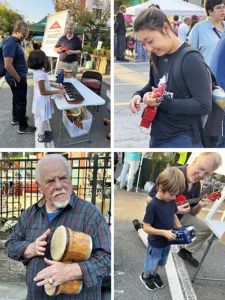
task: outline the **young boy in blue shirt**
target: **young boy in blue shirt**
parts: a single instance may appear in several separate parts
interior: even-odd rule
[[[143,220],[144,224],[143,228],[146,233],[148,233],[148,245],[144,265],[144,271],[140,276],[141,281],[143,282],[147,289],[154,291],[156,287],[161,288],[163,287],[163,283],[158,273],[159,267],[162,267],[166,265],[167,259],[171,248],[170,241],[175,239],[175,235],[171,232],[175,225],[176,228],[182,227],[176,214],[178,210],[175,200],[176,195],[181,194],[185,188],[185,180],[183,172],[175,167],[168,167],[157,177],[156,183],[158,191],[155,197],[151,200],[146,209],[146,213]]]

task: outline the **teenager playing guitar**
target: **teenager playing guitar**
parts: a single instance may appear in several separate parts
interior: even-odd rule
[[[181,225],[184,226],[194,225],[196,229],[196,239],[191,243],[180,249],[178,255],[182,258],[188,261],[192,266],[197,267],[199,263],[192,255],[196,253],[210,236],[212,232],[206,224],[205,221],[197,216],[200,212],[202,208],[208,206],[211,201],[206,198],[202,198],[199,202],[195,203],[179,205],[178,208],[178,216],[180,220]],[[178,167],[184,174],[186,181],[186,187],[183,195],[185,195],[187,199],[197,198],[200,197],[200,193],[201,187],[200,181],[205,179],[209,175],[215,171],[222,163],[222,158],[220,154],[215,152],[201,152],[199,156],[195,158],[193,162],[189,165]],[[139,230],[143,230],[138,220],[134,220],[133,222],[137,231],[143,242],[145,237],[143,233],[139,234]],[[150,201],[154,197],[157,192],[156,185],[155,185],[150,192],[147,200]]]

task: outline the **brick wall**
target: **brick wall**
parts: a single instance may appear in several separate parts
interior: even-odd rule
[[[3,240],[0,240],[0,281],[3,282],[10,282],[23,283],[25,282],[25,278],[26,270],[23,264],[21,263],[8,258],[6,254],[6,250],[4,244],[7,241]]]

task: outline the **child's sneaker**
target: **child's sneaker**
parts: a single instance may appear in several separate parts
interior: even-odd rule
[[[51,136],[52,136],[52,132],[50,131],[45,131],[44,135]],[[38,134],[38,137],[40,137],[40,134]]]
[[[40,142],[46,143],[51,142],[53,138],[51,135],[44,135],[44,137],[41,141],[39,136],[38,141],[39,142],[42,143]]]
[[[158,288],[162,288],[164,286],[160,276],[157,274],[151,276],[155,284]]]
[[[156,286],[153,280],[152,276],[151,276],[147,278],[145,278],[143,277],[144,273],[143,272],[140,276],[140,279],[143,283],[147,289],[152,291],[156,290]]]

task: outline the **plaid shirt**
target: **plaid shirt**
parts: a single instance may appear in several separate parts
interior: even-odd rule
[[[28,290],[27,300],[68,300],[72,299],[81,300],[101,300],[101,290],[102,278],[110,273],[110,231],[108,225],[103,216],[95,206],[72,193],[69,204],[64,208],[60,214],[55,217],[51,223],[49,223],[45,207],[45,199],[43,198],[37,203],[28,208],[19,219],[18,223],[15,226],[12,234],[7,241],[6,245],[9,257],[15,260],[20,261],[27,267],[27,274],[26,279]],[[44,287],[37,287],[33,280],[38,272],[47,267],[42,256],[37,256],[30,259],[24,259],[23,254],[29,244],[34,242],[40,236],[50,227],[51,232],[47,239],[46,256],[48,259],[52,259],[50,253],[50,243],[53,233],[60,224],[66,226],[75,231],[79,231],[89,234],[92,238],[93,248],[91,257],[86,261],[79,263],[83,276],[83,286],[81,292],[76,295],[69,295],[63,294],[53,297],[49,297],[45,292]]]

